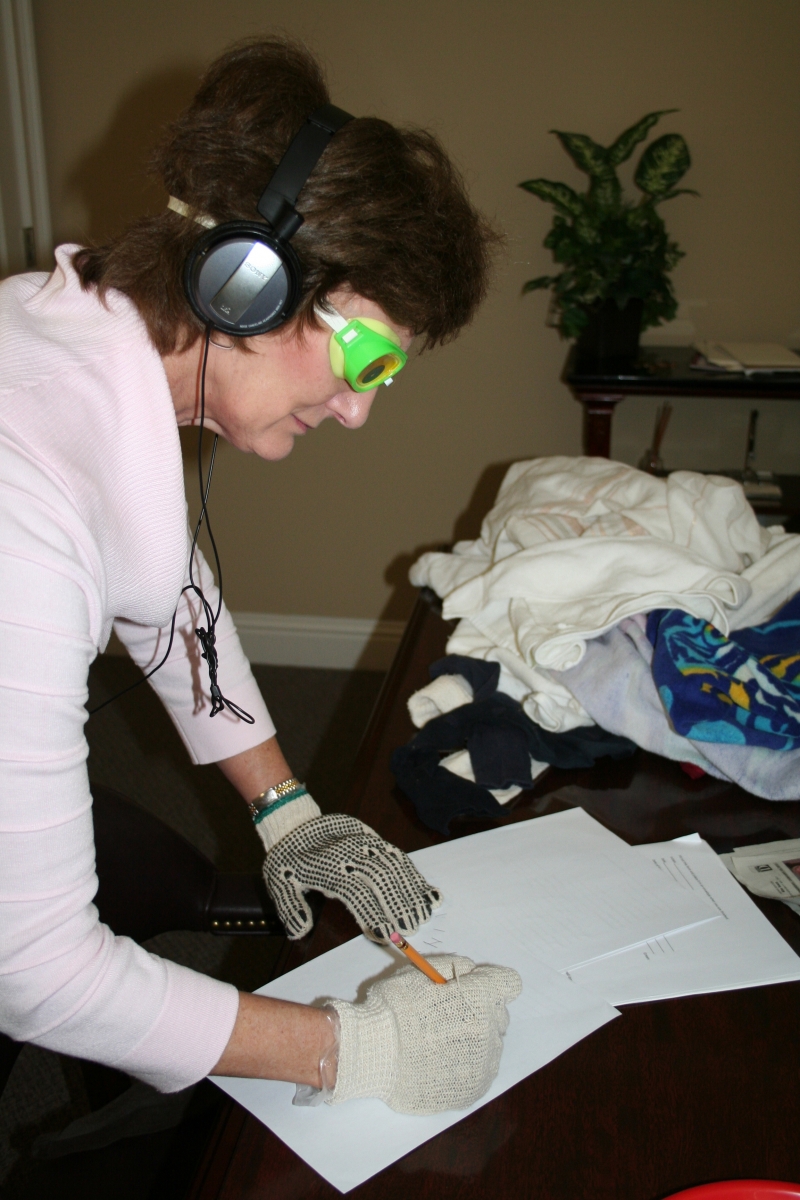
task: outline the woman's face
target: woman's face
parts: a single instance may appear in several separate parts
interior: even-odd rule
[[[230,347],[231,339],[215,333],[209,349],[205,394],[205,425],[239,449],[273,461],[286,457],[293,448],[295,438],[305,435],[331,416],[347,429],[356,429],[365,423],[377,390],[357,393],[332,373],[329,356],[330,328],[310,329],[299,339],[291,326],[285,330],[249,338],[250,354]],[[394,324],[376,303],[345,290],[329,295],[331,305],[346,318],[369,316],[385,323],[396,332],[406,352],[412,340],[411,332]],[[172,386],[179,425],[199,424],[199,411],[186,388],[183,406]]]

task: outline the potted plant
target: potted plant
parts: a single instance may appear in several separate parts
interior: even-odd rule
[[[669,237],[656,205],[681,194],[698,194],[690,189],[676,187],[692,163],[687,144],[679,134],[666,134],[651,142],[641,155],[633,180],[642,195],[637,203],[624,197],[616,168],[627,160],[660,118],[676,109],[651,112],[625,131],[608,147],[601,146],[586,135],[552,130],[577,167],[589,176],[589,188],[580,194],[566,184],[541,178],[525,181],[518,186],[555,206],[553,225],[543,242],[563,269],[559,275],[540,276],[525,283],[522,293],[552,288],[552,321],[565,337],[577,337],[579,359],[587,365],[635,359],[641,330],[674,318],[678,306],[668,274],[684,254]]]

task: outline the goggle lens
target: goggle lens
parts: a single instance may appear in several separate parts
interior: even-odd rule
[[[376,359],[360,372],[355,380],[360,387],[375,387],[397,372],[404,365],[402,360],[395,354],[387,353]]]

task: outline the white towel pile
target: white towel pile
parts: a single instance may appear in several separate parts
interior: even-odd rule
[[[607,459],[558,456],[517,463],[510,468],[477,540],[457,543],[452,553],[425,553],[410,571],[412,584],[430,586],[443,600],[445,618],[461,618],[446,650],[501,663],[500,688],[520,701],[528,715],[545,729],[562,731],[594,722],[558,674],[583,660],[587,641],[599,637],[627,617],[660,608],[680,608],[714,624],[724,633],[763,622],[800,587],[800,536],[761,527],[739,484],[727,478],[679,470],[663,480]]]

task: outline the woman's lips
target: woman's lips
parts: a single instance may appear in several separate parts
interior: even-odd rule
[[[293,414],[293,418],[298,426],[301,433],[306,433],[311,427],[305,424],[300,418]]]

